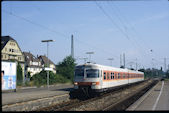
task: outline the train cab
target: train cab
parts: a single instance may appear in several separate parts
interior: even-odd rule
[[[102,73],[98,66],[93,64],[87,63],[87,64],[76,66],[75,70],[74,85],[74,89],[79,90],[86,90],[99,91],[101,85],[102,77]]]

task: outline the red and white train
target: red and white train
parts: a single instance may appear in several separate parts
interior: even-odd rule
[[[89,90],[93,92],[102,92],[108,90],[108,89],[123,85],[125,85],[141,81],[145,80],[144,79],[144,73],[142,72],[126,69],[118,68],[107,66],[96,64],[91,63],[87,63],[85,64],[76,66],[75,70],[74,85],[74,90],[80,90],[87,91]]]

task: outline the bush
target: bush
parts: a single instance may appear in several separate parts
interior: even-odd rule
[[[31,86],[32,84],[37,86],[38,87],[42,86],[43,85],[47,85],[47,72],[43,70],[44,71],[42,71],[39,73],[34,75],[30,78]],[[71,80],[69,80],[65,77],[59,74],[54,74],[54,73],[50,71],[49,74],[49,83],[50,85],[58,83],[62,83],[71,82]]]
[[[21,65],[18,63],[17,68],[17,85],[20,85],[18,86],[22,85],[23,80],[22,71]]]

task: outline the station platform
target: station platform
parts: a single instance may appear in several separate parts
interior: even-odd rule
[[[163,81],[161,81],[157,84],[145,94],[134,103],[125,110],[128,111],[158,111],[169,110],[169,79]]]
[[[14,92],[3,92],[2,95],[2,111],[23,111],[25,110],[30,111],[35,109],[31,109],[31,108],[39,104],[40,106],[43,102],[41,101],[44,101],[44,104],[48,103],[51,104],[59,102],[63,100],[64,101],[66,100],[64,99],[69,99],[69,90],[70,92],[73,88],[73,84],[56,84],[58,85],[53,85],[49,86],[49,90],[47,87],[35,88],[37,87],[21,88],[16,90],[18,91]],[[29,104],[29,109],[27,105]],[[36,101],[37,100],[39,101]],[[33,102],[30,102],[31,101]],[[57,102],[54,102],[55,101]],[[19,104],[16,104],[17,103]],[[36,102],[36,105],[35,104]]]

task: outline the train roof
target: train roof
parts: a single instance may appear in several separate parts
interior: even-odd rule
[[[108,66],[98,64],[92,63],[86,63],[84,64],[79,65],[76,67],[81,66],[90,66],[94,68],[99,68],[104,69],[117,71],[122,72],[127,72],[134,73],[138,73],[143,74],[143,72],[138,71],[134,70],[126,69],[128,68],[122,69],[124,68],[119,68]]]

